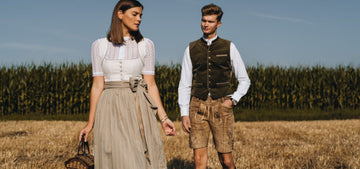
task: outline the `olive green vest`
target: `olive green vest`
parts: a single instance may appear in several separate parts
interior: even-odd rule
[[[231,42],[227,40],[219,38],[214,40],[210,46],[207,46],[207,42],[201,38],[200,39],[190,43],[189,47],[190,55],[191,60],[193,69],[192,70],[193,75],[192,84],[191,95],[201,99],[206,100],[208,96],[209,92],[212,99],[220,98],[228,95],[232,93],[230,83],[230,79],[232,72],[232,68],[230,58],[230,46]]]

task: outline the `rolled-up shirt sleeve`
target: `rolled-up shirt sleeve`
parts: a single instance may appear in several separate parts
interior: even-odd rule
[[[193,76],[192,71],[192,63],[190,58],[189,47],[187,47],[184,53],[183,62],[182,60],[181,76],[178,89],[178,101],[180,109],[181,115],[182,116],[189,116],[189,107],[191,96],[192,76]]]

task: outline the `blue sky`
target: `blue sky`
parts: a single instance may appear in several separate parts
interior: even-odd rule
[[[223,38],[231,40],[237,47],[246,65],[253,66],[258,64],[269,65],[277,65],[285,67],[294,66],[307,66],[320,65],[330,67],[342,65],[360,66],[360,9],[360,0],[347,0],[343,1],[333,0],[256,0],[252,1],[248,0],[140,0],[144,6],[143,21],[140,27],[142,34],[154,42],[156,50],[156,59],[159,64],[181,63],[184,51],[189,42],[202,37],[200,26],[201,15],[200,10],[202,6],[211,3],[219,4],[224,11],[222,25],[218,30],[218,35]],[[91,61],[90,51],[91,43],[95,40],[105,36],[109,28],[112,10],[117,1],[111,0],[63,0],[59,1],[51,0],[1,0],[0,11],[0,65],[13,65],[33,63],[38,64],[44,63],[83,62],[87,63]]]

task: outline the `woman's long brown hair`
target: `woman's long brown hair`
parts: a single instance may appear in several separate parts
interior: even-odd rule
[[[143,10],[143,7],[141,3],[139,1],[135,0],[120,0],[116,5],[114,8],[112,16],[112,20],[111,24],[110,29],[107,35],[107,39],[111,42],[117,44],[122,44],[124,43],[122,26],[122,22],[118,17],[118,11],[121,10],[124,14],[126,10],[127,10],[134,7],[141,7]],[[131,38],[135,39],[137,43],[143,39],[143,37],[139,30],[137,31],[132,31],[130,32]]]

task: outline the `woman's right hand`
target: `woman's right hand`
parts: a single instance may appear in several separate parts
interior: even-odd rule
[[[80,131],[79,138],[79,142],[80,142],[83,135],[85,135],[84,138],[86,143],[88,139],[88,136],[91,130],[92,130],[92,126],[88,125],[87,125]]]
[[[175,126],[172,121],[169,118],[165,119],[162,123],[161,121],[162,127],[164,131],[167,136],[174,136],[176,135],[176,131]]]

